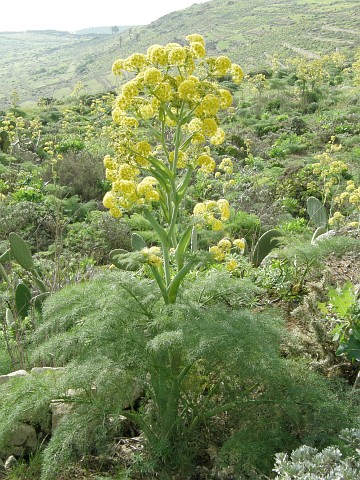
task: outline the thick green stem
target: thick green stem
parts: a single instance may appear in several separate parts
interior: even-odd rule
[[[165,244],[162,244],[163,252],[163,262],[164,264],[165,280],[167,290],[168,288],[171,283],[171,273],[170,266],[169,249],[168,244],[164,245]]]

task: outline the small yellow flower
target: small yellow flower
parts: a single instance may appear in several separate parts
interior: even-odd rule
[[[240,66],[236,64],[232,64],[231,67],[231,73],[233,81],[238,84],[243,80],[244,76],[243,70],[242,70]]]
[[[172,90],[170,84],[165,82],[161,82],[155,89],[155,93],[158,99],[162,102],[167,102],[171,100],[173,96]]]
[[[121,75],[124,67],[124,61],[123,59],[119,59],[115,61],[112,66],[112,71],[114,75]]]
[[[139,94],[139,91],[137,83],[133,80],[126,83],[122,86],[122,94],[125,99],[131,99]]]
[[[236,239],[233,241],[233,245],[241,251],[243,252],[245,248],[245,240],[243,239]]]
[[[215,219],[212,224],[212,230],[215,231],[221,231],[223,229],[223,225],[222,221],[221,221],[217,219]]]
[[[202,134],[208,137],[211,137],[215,135],[218,129],[217,123],[216,122],[214,118],[205,118],[202,123]]]
[[[225,133],[223,129],[219,128],[218,128],[215,133],[210,139],[210,143],[216,146],[221,145],[225,140]]]
[[[218,245],[222,251],[228,251],[230,250],[232,245],[230,240],[226,238],[222,238],[218,243]]]
[[[343,218],[345,217],[340,213],[342,212],[337,211],[333,214],[333,218],[338,221],[342,219]]]
[[[226,269],[230,272],[235,271],[238,266],[238,264],[236,260],[235,259],[231,259],[227,262],[226,267]]]
[[[147,63],[146,55],[138,53],[136,53],[128,57],[124,62],[124,67],[128,70],[139,70],[143,68]]]
[[[207,94],[203,99],[201,103],[202,113],[203,114],[210,117],[216,115],[220,109],[221,103],[219,98],[213,94]]]
[[[116,165],[116,163],[113,158],[109,155],[106,155],[104,158],[103,162],[105,167],[109,169],[115,169]]]
[[[206,205],[203,203],[199,203],[197,204],[196,204],[193,210],[193,214],[196,216],[201,216],[205,213],[207,209],[206,210]]]
[[[113,216],[115,218],[120,218],[122,217],[122,213],[120,209],[117,207],[111,207],[109,211],[112,217]]]
[[[226,157],[221,162],[218,168],[228,174],[232,174],[233,172],[233,164],[230,158]]]
[[[176,46],[176,47],[171,48],[168,54],[168,59],[169,63],[174,65],[179,66],[183,65],[186,61],[187,53],[185,48],[180,46]]]
[[[215,260],[218,261],[223,261],[225,257],[225,253],[217,246],[213,246],[209,248],[209,252],[213,255]]]
[[[200,170],[204,172],[205,173],[211,173],[215,170],[216,166],[216,164],[214,160],[209,156],[205,154],[203,154],[198,157],[197,162],[197,166],[198,164],[200,166]]]
[[[144,80],[147,85],[155,85],[161,82],[163,77],[163,76],[160,70],[154,67],[149,67],[143,72]]]
[[[220,76],[225,76],[228,71],[232,66],[231,60],[226,56],[219,56],[215,61],[215,75]]]
[[[198,34],[191,34],[187,36],[186,35],[186,39],[190,44],[195,43],[200,43],[203,45],[205,45],[205,41],[202,35]]]
[[[166,65],[167,61],[167,53],[165,47],[164,47],[160,45],[152,45],[147,51],[147,57],[150,62],[156,65],[162,65],[162,66]]]
[[[190,50],[194,57],[194,58],[199,59],[204,58],[206,54],[206,50],[203,44],[199,42],[192,42],[190,46]]]
[[[224,89],[219,89],[218,92],[220,96],[220,106],[222,109],[226,109],[230,107],[231,106],[233,102],[233,98],[231,94],[228,90]]]
[[[221,220],[223,220],[224,221],[229,219],[230,215],[230,207],[228,201],[225,199],[220,199],[217,201],[217,205],[220,211],[221,215]]]

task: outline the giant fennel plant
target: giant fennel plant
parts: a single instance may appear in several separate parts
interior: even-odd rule
[[[170,43],[165,46],[153,45],[143,54],[136,53],[127,58],[114,61],[113,70],[115,75],[129,74],[133,77],[122,85],[120,94],[116,99],[112,115],[114,125],[111,132],[114,154],[105,156],[106,177],[112,184],[111,190],[105,194],[103,204],[116,219],[132,209],[140,209],[158,235],[161,246],[147,248],[143,243],[141,251],[143,262],[148,264],[167,304],[175,302],[180,284],[197,261],[192,257],[185,259],[194,225],[205,225],[215,230],[220,230],[230,214],[229,205],[226,199],[210,200],[198,204],[194,207],[192,219],[182,231],[179,226],[179,216],[188,187],[194,175],[199,171],[211,175],[216,169],[216,161],[211,157],[210,146],[223,144],[226,132],[219,126],[219,113],[231,107],[233,100],[231,93],[220,85],[219,79],[229,74],[235,83],[242,82],[243,74],[241,67],[233,63],[227,56],[206,57],[205,41],[201,35],[193,34],[186,37],[188,45],[184,47],[177,43]],[[232,168],[231,158],[222,160],[219,169]]]

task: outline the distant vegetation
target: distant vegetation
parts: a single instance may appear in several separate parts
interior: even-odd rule
[[[42,96],[62,98],[70,94],[75,83],[82,80],[88,91],[93,93],[102,91],[105,87],[116,87],[116,81],[110,70],[114,58],[124,57],[136,51],[144,52],[149,44],[164,43],[180,40],[191,31],[206,35],[208,52],[212,55],[226,54],[242,65],[246,71],[254,71],[269,67],[272,55],[277,54],[284,58],[301,55],[310,57],[339,50],[350,58],[360,43],[360,3],[348,0],[279,0],[275,3],[261,0],[214,0],[201,4],[195,4],[191,7],[165,16],[146,26],[120,27],[116,35],[97,35],[93,29],[77,32],[82,36],[56,32],[0,33],[0,83],[2,87],[0,94],[0,108],[10,105],[10,93],[16,89],[22,104],[34,103]],[[103,33],[111,33],[113,25],[109,25]]]

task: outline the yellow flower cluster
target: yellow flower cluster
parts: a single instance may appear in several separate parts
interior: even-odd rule
[[[339,211],[335,212],[329,220],[329,225],[337,225],[344,224],[346,217],[351,217],[352,214],[359,215],[360,211],[360,186],[356,187],[356,186],[353,180],[348,180],[346,186],[345,190],[335,197],[334,200],[335,205],[338,205],[338,209],[344,209],[347,215],[345,216]],[[358,222],[351,222],[346,224],[354,228],[358,228]]]
[[[340,211],[335,211],[332,217],[330,217],[328,222],[330,226],[333,226],[342,223],[342,222],[344,219],[345,218],[344,215],[342,215]]]
[[[156,246],[152,246],[154,247],[146,248],[142,249],[141,252],[143,254],[144,258],[144,262],[147,263],[152,266],[157,267],[161,266],[162,264],[162,258],[159,256],[161,252],[160,248]]]
[[[210,247],[209,251],[213,256],[214,260],[221,262],[226,261],[225,267],[230,273],[238,268],[238,263],[236,259],[231,254],[231,250],[235,248],[237,254],[238,253],[243,254],[245,249],[245,239],[236,239],[231,242],[231,240],[227,238],[223,238],[215,245]]]
[[[187,44],[171,43],[164,45],[151,45],[145,54],[136,53],[124,59],[116,60],[113,65],[113,72],[116,76],[130,71],[132,78],[121,86],[120,93],[116,99],[112,114],[113,122],[112,143],[115,152],[112,159],[104,161],[106,169],[106,177],[112,184],[112,189],[104,197],[104,206],[108,205],[112,214],[119,217],[124,209],[159,201],[164,182],[155,183],[154,177],[158,178],[166,171],[171,171],[175,176],[177,169],[197,169],[206,174],[214,172],[216,165],[206,144],[221,145],[225,139],[225,132],[219,125],[218,114],[223,110],[229,109],[234,101],[230,92],[224,88],[220,88],[218,78],[225,75],[231,75],[234,82],[241,83],[243,76],[242,69],[225,56],[206,58],[205,40],[200,34],[193,34],[186,37]],[[217,205],[218,214],[208,214],[212,228],[218,230],[222,228],[222,213]],[[140,126],[148,125],[155,134],[151,138],[152,145],[141,137]],[[223,163],[223,171],[228,172],[233,168],[229,163]],[[152,177],[154,181],[145,180]]]
[[[226,199],[221,199],[217,201],[210,200],[200,203],[196,204],[193,211],[193,214],[199,222],[199,227],[203,224],[212,228],[212,230],[217,231],[222,230],[223,226],[223,221],[229,220],[230,214],[230,209],[229,204]]]
[[[127,210],[131,208],[135,205],[141,205],[148,204],[159,201],[160,196],[157,190],[158,181],[154,177],[150,176],[141,179],[139,178],[140,172],[135,163],[133,164],[124,162],[122,163],[107,155],[104,159],[104,165],[106,168],[106,178],[112,182],[112,189],[106,193],[103,199],[103,203],[105,207],[110,209],[110,214],[116,218],[122,217],[122,210]]]
[[[222,160],[219,166],[219,169],[227,174],[232,174],[233,172],[233,164],[231,160],[232,159],[225,157],[227,158],[222,159]]]
[[[216,166],[216,164],[214,160],[208,155],[204,153],[205,154],[200,155],[197,160],[197,165],[201,166],[200,167],[200,171],[204,172],[205,173],[211,173],[215,170]]]
[[[321,191],[324,201],[333,194],[333,187],[340,184],[344,174],[348,171],[348,166],[344,161],[334,159],[333,154],[343,147],[339,144],[335,144],[335,137],[331,137],[328,147],[325,152],[319,155],[315,156],[315,159],[319,161],[306,168],[319,178],[318,182],[313,181],[309,182],[307,186],[308,190]]]

